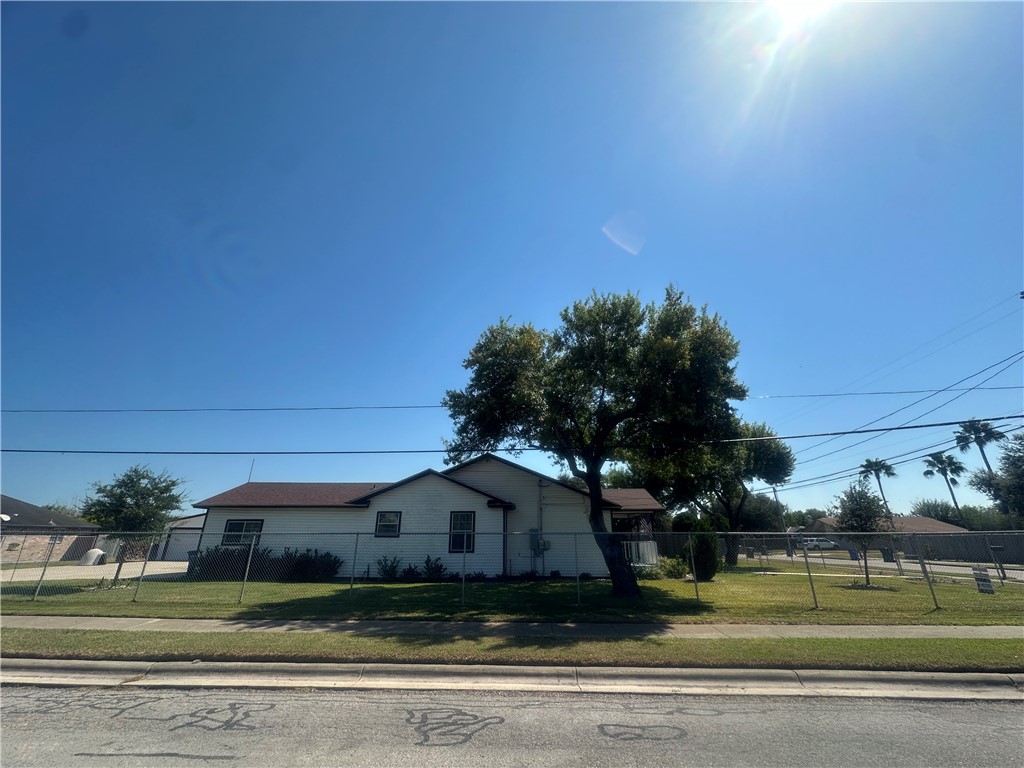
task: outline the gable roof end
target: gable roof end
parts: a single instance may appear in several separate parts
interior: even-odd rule
[[[389,492],[407,484],[414,482],[426,476],[433,476],[462,487],[487,498],[489,507],[509,509],[516,509],[514,504],[455,479],[433,469],[428,469],[361,497],[355,501],[362,503],[367,502],[372,498]]]
[[[614,510],[627,511],[663,511],[664,507],[660,504],[643,488],[632,488],[628,489],[602,489],[602,503],[604,507]],[[442,474],[448,475],[460,469],[484,460],[493,460],[512,468],[580,494],[589,498],[589,492],[491,453],[485,453],[442,471]]]

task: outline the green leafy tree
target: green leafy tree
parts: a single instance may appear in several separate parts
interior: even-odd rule
[[[969,481],[970,486],[985,494],[999,505],[1000,509],[1018,522],[1024,520],[1024,433],[1018,432],[1007,441],[998,462],[998,472],[974,472]]]
[[[805,510],[790,512],[785,512],[785,520],[787,527],[800,527],[809,528],[813,525],[815,521],[823,517],[830,516],[828,511],[815,508],[810,508]]]
[[[106,484],[98,482],[93,485],[94,495],[86,499],[82,506],[82,517],[108,531],[146,532],[163,530],[171,517],[171,513],[180,509],[187,499],[181,490],[184,480],[172,477],[167,473],[155,474],[147,467],[135,465]]]
[[[484,332],[463,364],[471,374],[465,389],[447,391],[444,401],[454,422],[454,437],[446,442],[448,463],[460,462],[485,451],[541,448],[565,463],[571,475],[585,482],[590,500],[589,523],[611,577],[613,596],[637,599],[642,595],[618,538],[608,532],[603,516],[602,471],[607,461],[622,459],[625,449],[652,456],[669,457],[702,442],[732,436],[736,416],[729,401],[745,398],[746,390],[736,379],[734,365],[739,345],[719,317],[691,305],[675,287],[667,288],[664,303],[644,305],[634,294],[595,294],[562,311],[560,328],[547,331],[502,320]]]
[[[976,446],[981,454],[984,464],[990,475],[993,471],[984,449],[986,445],[999,442],[1006,439],[1006,435],[986,421],[971,420],[960,424],[955,436],[956,442],[961,452],[965,453],[969,451],[972,446]]]
[[[69,504],[56,502],[49,504],[43,505],[44,508],[56,513],[73,517],[81,517],[82,513],[81,509],[77,506]]]
[[[961,522],[966,523],[962,515],[953,489],[959,485],[957,478],[966,471],[964,465],[954,456],[940,452],[929,454],[923,461],[927,467],[923,474],[927,479],[938,475],[943,477],[947,485],[954,506],[960,516]]]
[[[892,516],[882,499],[869,490],[866,484],[866,480],[862,478],[859,482],[853,484],[837,498],[836,531],[842,533],[854,533],[859,535],[849,537],[852,544],[861,552],[866,586],[870,586],[870,578],[867,553],[869,549],[876,548],[890,541],[893,529]]]
[[[860,477],[874,477],[878,486],[879,492],[887,510],[891,513],[891,509],[888,504],[881,482],[881,477],[895,477],[896,473],[892,465],[882,459],[867,459],[860,467]]]
[[[956,509],[951,503],[937,499],[917,499],[911,506],[911,514],[915,516],[926,517],[951,524],[959,524],[961,521]]]
[[[771,495],[760,493],[748,495],[743,507],[741,525],[744,532],[780,532],[783,528],[785,510],[784,506],[780,513],[780,507]],[[727,527],[727,510],[716,498],[710,506],[711,518],[723,521],[723,528]]]
[[[950,502],[933,499],[922,499],[914,502],[911,508],[911,513],[918,516],[927,517],[951,524],[964,526],[971,531],[990,531],[1016,529],[1020,522],[1015,518],[999,511],[997,507],[982,507],[971,505],[961,505],[959,514]],[[989,476],[985,472],[979,471],[978,475]]]

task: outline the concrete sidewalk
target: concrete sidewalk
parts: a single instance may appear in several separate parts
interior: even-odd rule
[[[989,673],[937,673],[804,670],[629,668],[550,666],[264,663],[232,662],[140,662],[17,659],[4,659],[0,679],[4,684],[117,687],[127,689],[154,688],[240,688],[273,689],[301,688],[371,690],[521,691],[569,693],[732,695],[1024,701],[1024,675]]]
[[[4,628],[72,629],[135,631],[219,632],[329,632],[373,636],[416,635],[438,635],[469,638],[490,637],[631,639],[644,638],[715,639],[732,638],[938,638],[1001,639],[1024,640],[1024,626],[864,625],[817,625],[617,623],[568,624],[562,623],[411,621],[358,621],[176,619],[48,616],[2,616],[0,623]]]

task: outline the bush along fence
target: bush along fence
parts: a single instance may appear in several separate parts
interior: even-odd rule
[[[303,599],[337,594],[370,585],[457,584],[457,600],[466,603],[467,586],[503,580],[566,585],[577,603],[581,602],[581,584],[608,574],[592,533],[531,531],[492,535],[464,530],[438,532],[288,533],[264,532],[255,525],[235,525],[226,531],[174,530],[157,533],[106,532],[84,536],[77,533],[17,534],[0,536],[0,587],[4,601],[39,600],[62,596],[96,602],[123,600],[245,602],[248,589],[254,601],[286,597],[301,583]],[[740,585],[766,601],[795,601],[813,609],[837,604],[841,590],[868,590],[883,607],[888,593],[904,590],[941,609],[940,593],[952,586],[981,597],[1003,591],[1019,596],[1024,614],[1024,532],[994,532],[971,534],[834,533],[796,534],[695,532],[691,533],[611,534],[641,581],[652,585],[677,582],[672,595],[684,595],[677,585],[690,585],[692,600],[705,603]]]

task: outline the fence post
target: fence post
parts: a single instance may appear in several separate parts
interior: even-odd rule
[[[921,570],[928,585],[935,608],[936,609],[940,609],[934,590],[932,582],[924,560],[922,552],[915,539],[914,544],[914,548],[917,555]],[[910,534],[913,540],[914,534]]]
[[[804,557],[806,570],[807,572],[815,610],[819,610],[819,605],[817,599],[811,571],[809,564],[809,559],[806,544],[807,543],[801,540],[801,545]]]
[[[42,582],[43,582],[50,558],[55,547],[56,541],[56,536],[51,534],[50,541],[50,545],[47,554],[32,600],[36,600],[40,591]]]
[[[1001,586],[1004,586],[1006,577],[1005,568],[1001,562],[992,546],[988,535],[984,535],[984,540],[989,551],[991,558],[996,569],[997,574],[1000,580]],[[999,549],[1003,549],[1001,545]]]
[[[17,571],[19,563],[25,547],[27,543],[28,534],[25,534],[21,545],[19,549],[14,567],[11,572],[11,576],[9,581],[13,582],[15,573]]]
[[[256,535],[251,536],[250,546],[245,570],[238,600],[238,604],[241,604],[243,599],[249,573],[254,549],[256,542]]]
[[[580,574],[578,560],[578,540],[579,534],[574,532],[573,536],[574,546],[574,567],[576,579],[577,601],[577,606],[581,606],[581,597]]]
[[[355,535],[355,539],[350,576],[350,595],[354,588],[354,580],[358,550],[359,536],[358,531]]]
[[[465,601],[466,568],[466,552],[467,548],[466,543],[466,538],[465,535],[463,541],[462,564],[462,575],[461,594],[461,604],[464,605]]]
[[[146,554],[133,596],[132,602],[137,602],[137,599],[151,552],[156,542],[156,540],[159,534],[155,534],[151,539],[146,551]]]
[[[695,589],[696,600],[699,605],[700,599],[698,581],[695,565],[695,560],[694,549],[692,539],[692,532],[687,532],[687,548],[689,552],[690,558],[691,573],[693,578]]]

